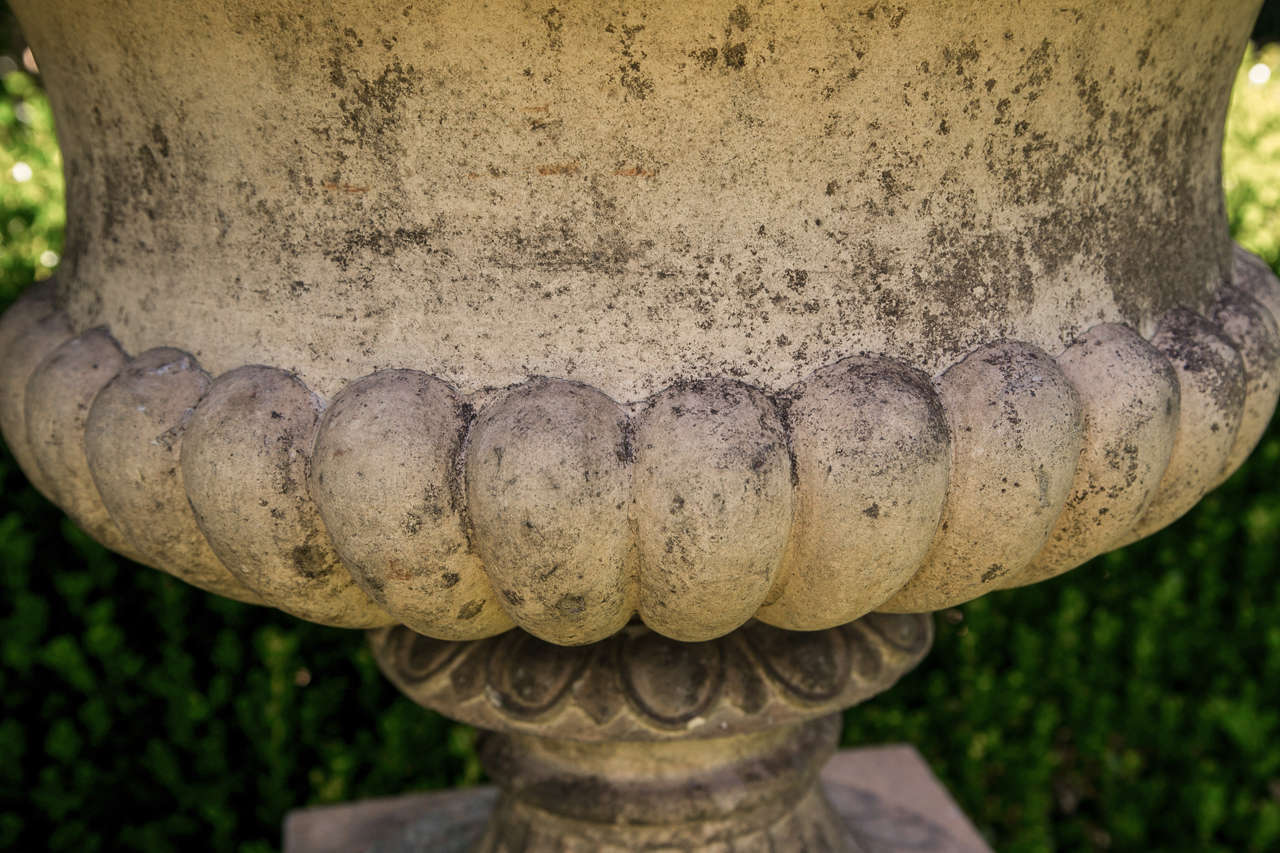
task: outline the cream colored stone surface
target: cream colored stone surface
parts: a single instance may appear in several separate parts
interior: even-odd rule
[[[50,485],[53,499],[88,533],[107,547],[139,561],[143,559],[110,517],[93,482],[85,449],[84,435],[90,406],[98,393],[127,363],[127,357],[109,333],[101,329],[94,329],[64,342],[41,361],[28,380],[24,399],[25,421],[30,449],[43,480]]]
[[[1243,361],[1239,353],[1212,324],[1191,312],[1179,309],[1166,315],[1151,343],[1167,357],[1177,374],[1180,391],[1180,423],[1170,460],[1151,504],[1131,535],[1118,544],[1125,544],[1155,532],[1182,516],[1221,478],[1227,465],[1244,412],[1246,386]]]
[[[1220,139],[1230,83],[1259,0],[1083,0],[994,0],[977,5],[946,0],[841,0],[815,5],[729,0],[597,2],[310,0],[14,0],[47,79],[68,164],[69,230],[58,287],[76,331],[105,323],[129,352],[181,345],[214,375],[254,362],[293,371],[326,399],[356,378],[389,366],[420,369],[467,393],[546,375],[587,383],[622,403],[646,399],[676,381],[731,375],[758,387],[784,389],[819,367],[860,352],[887,354],[935,375],[986,343],[1016,339],[1056,354],[1097,322],[1124,322],[1149,337],[1160,314],[1180,304],[1201,311],[1232,266],[1219,178]]]
[[[1081,397],[1083,438],[1081,455],[1066,504],[1041,552],[1022,570],[1011,573],[1000,586],[1017,586],[1037,582],[1070,569],[1119,545],[1147,511],[1172,456],[1181,411],[1177,375],[1163,355],[1129,328],[1105,324],[1091,330],[1057,359],[1061,369]]]
[[[925,376],[887,359],[852,357],[818,371],[795,388],[787,412],[795,463],[795,512],[785,572],[776,594],[758,614],[763,621],[783,627],[811,630],[847,623],[882,604],[916,572],[934,540],[942,516],[950,472],[950,435],[941,401]]]
[[[157,348],[134,357],[95,397],[85,422],[84,447],[90,473],[105,510],[139,558],[205,590],[252,603],[262,603],[260,598],[222,565],[199,529],[189,505],[178,452],[188,419],[213,382],[188,353],[169,348]]]
[[[1237,287],[1227,287],[1220,290],[1211,310],[1211,317],[1222,333],[1241,356],[1245,382],[1245,406],[1223,472],[1212,487],[1216,487],[1244,462],[1264,434],[1280,396],[1280,336],[1277,332],[1275,318],[1263,304]]]
[[[320,403],[295,377],[277,369],[247,365],[216,379],[188,422],[181,449],[181,467],[188,498],[198,524],[218,558],[242,582],[270,604],[305,619],[342,627],[369,628],[393,623],[394,619],[366,596],[334,552],[306,486],[305,470],[319,415]]]
[[[641,557],[638,611],[645,623],[667,636],[686,641],[707,640],[727,633],[754,616],[777,581],[791,525],[793,493],[786,432],[776,407],[762,392],[734,382],[709,382],[673,388],[653,399],[637,416],[630,444],[634,462],[633,487],[635,535]]]
[[[312,457],[307,484],[338,552],[364,590],[400,622],[424,634],[451,640],[477,639],[513,627],[468,540],[465,497],[457,460],[470,413],[462,398],[444,383],[417,371],[398,370],[375,373],[348,386],[325,412]]]
[[[53,281],[31,286],[19,301],[0,317],[0,425],[10,451],[29,480],[46,498],[53,499],[53,486],[37,465],[28,436],[25,415],[26,381],[45,357],[73,335],[71,325],[65,313],[57,309]]]
[[[359,628],[403,624],[431,637],[474,640],[518,626],[553,644],[591,644],[639,618],[667,637],[709,641],[753,619],[795,631],[830,628],[875,610],[926,611],[1053,575],[1174,521],[1240,464],[1264,430],[1280,392],[1280,282],[1227,239],[1218,168],[1222,115],[1254,2],[996,2],[974,9],[944,0],[805,6],[659,0],[570,6],[333,0],[320,16],[304,1],[14,0],[47,75],[67,164],[70,219],[66,255],[56,283],[34,289],[0,320],[0,428],[24,471],[100,542],[200,585],[326,623]]]
[[[870,611],[919,612],[950,606],[996,589],[1039,581],[1171,523],[1233,470],[1258,436],[1275,404],[1280,334],[1265,302],[1280,293],[1274,276],[1220,288],[1207,318],[1182,308],[1164,314],[1150,343],[1128,327],[1101,323],[1054,359],[1029,344],[1007,341],[980,348],[934,379],[883,356],[851,356],[778,393],[723,379],[681,384],[629,406],[581,384],[547,378],[469,396],[418,370],[383,371],[356,381],[328,405],[292,374],[270,367],[247,366],[212,380],[186,352],[163,348],[129,359],[103,329],[70,338],[37,289],[5,317],[0,344],[47,353],[36,367],[17,357],[0,373],[5,434],[38,435],[28,464],[57,484],[56,497],[90,533],[115,549],[217,592],[265,602],[318,622],[356,627],[402,623],[425,635],[456,640],[490,636],[517,625],[550,642],[575,646],[611,636],[636,615],[665,636],[694,642],[722,636],[754,617],[781,628],[810,631],[846,623]],[[14,387],[22,387],[24,415],[14,417]]]
[[[952,435],[952,466],[949,492],[939,532],[927,557],[901,591],[878,608],[893,612],[922,612],[957,605],[999,587],[999,581],[1027,564],[1041,548],[1067,498],[1082,445],[1080,397],[1055,362],[1036,348],[1009,342],[980,349],[942,375],[937,383]]]
[[[528,632],[553,642],[583,644],[603,639],[624,627],[636,607],[635,550],[630,521],[631,454],[625,414],[619,405],[597,390],[564,381],[536,380],[502,394],[478,416],[464,453],[467,496],[475,546],[509,613]]]

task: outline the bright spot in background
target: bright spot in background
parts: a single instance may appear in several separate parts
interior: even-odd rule
[[[51,269],[55,267],[59,260],[58,254],[50,250],[45,250],[39,257],[39,262],[41,266]]]
[[[1265,63],[1257,63],[1250,68],[1248,72],[1248,78],[1250,82],[1257,85],[1261,85],[1267,82],[1271,75],[1271,69]]]
[[[11,170],[11,174],[14,180],[20,183],[28,181],[33,177],[33,170],[27,163],[19,161],[15,163]]]

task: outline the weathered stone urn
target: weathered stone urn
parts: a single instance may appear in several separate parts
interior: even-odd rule
[[[1280,282],[1227,237],[1218,157],[1230,85],[1258,0],[830,3],[385,0],[11,0],[45,73],[66,161],[69,224],[64,265],[0,319],[0,427],[30,480],[104,545],[205,589],[331,625],[368,629],[383,669],[414,700],[492,731],[483,758],[504,792],[479,850],[856,850],[815,781],[838,736],[835,713],[884,689],[921,659],[932,637],[928,612],[1055,575],[1170,524],[1240,465],[1262,434],[1280,393]]]

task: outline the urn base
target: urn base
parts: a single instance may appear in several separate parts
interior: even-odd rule
[[[821,790],[857,849],[871,853],[990,853],[990,849],[913,746],[899,744],[841,750],[820,771]],[[284,830],[284,853],[471,853],[482,839],[500,797],[497,787],[488,786],[462,791],[444,791],[297,810],[288,816]],[[751,848],[724,845],[710,849],[734,850]]]

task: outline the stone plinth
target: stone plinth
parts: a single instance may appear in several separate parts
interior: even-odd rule
[[[991,850],[912,746],[898,745],[840,751],[825,767],[821,777],[827,796],[857,842],[860,853],[987,853]],[[420,794],[300,810],[290,813],[284,828],[284,853],[466,853],[480,838],[499,795],[496,789],[488,786],[471,790]]]

